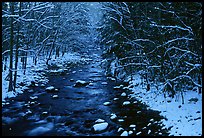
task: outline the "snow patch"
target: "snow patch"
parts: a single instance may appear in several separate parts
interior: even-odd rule
[[[94,131],[98,132],[103,131],[108,127],[108,123],[106,122],[102,122],[104,123],[101,123],[93,125]]]

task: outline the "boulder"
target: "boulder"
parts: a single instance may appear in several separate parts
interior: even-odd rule
[[[85,86],[89,84],[90,83],[85,81],[79,80],[77,80],[74,86],[75,87],[80,87]]]

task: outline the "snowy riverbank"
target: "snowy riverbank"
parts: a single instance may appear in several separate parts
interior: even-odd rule
[[[129,95],[132,97],[136,97],[139,100],[148,105],[150,109],[161,111],[160,115],[164,116],[168,119],[166,120],[162,119],[164,124],[167,128],[172,127],[170,131],[170,135],[179,136],[201,136],[202,134],[202,94],[198,94],[197,89],[195,89],[195,91],[191,90],[187,91],[184,92],[184,104],[182,104],[182,100],[181,95],[177,94],[174,98],[168,98],[170,97],[164,98],[164,94],[158,94],[158,92],[155,87],[151,87],[151,90],[147,92],[145,86],[144,87],[141,85],[141,81],[140,76],[136,75],[135,75],[132,82],[131,83],[135,87],[131,88],[130,88],[134,93]]]
[[[9,93],[8,90],[9,81],[6,81],[5,79],[8,74],[8,70],[2,72],[2,101],[5,101],[5,98],[15,97],[16,96],[20,93],[23,93],[23,90],[28,88],[26,87],[29,86],[31,81],[37,82],[37,86],[39,81],[42,84],[46,84],[48,81],[48,79],[43,76],[42,72],[36,72],[38,71],[42,71],[46,69],[47,67],[45,58],[39,59],[36,65],[34,65],[33,60],[31,57],[28,57],[27,60],[27,66],[26,73],[24,76],[23,71],[21,68],[22,66],[20,61],[18,64],[17,82],[18,89],[17,87],[16,90],[16,92],[10,91]],[[49,64],[55,64],[60,67],[58,68],[63,68],[63,64],[70,62],[71,63],[76,63],[83,62],[88,60],[88,58],[81,58],[81,56],[77,53],[65,53],[63,57],[62,56],[55,59],[55,56],[52,56],[52,58],[49,62]],[[26,86],[22,86],[18,85],[18,83],[21,83],[22,81],[25,85]]]

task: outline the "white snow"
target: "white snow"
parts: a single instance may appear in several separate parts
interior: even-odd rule
[[[90,87],[91,86],[95,85],[93,83],[89,83]]]
[[[113,100],[115,101],[119,99],[120,98],[114,98]]]
[[[46,90],[51,91],[55,89],[53,86],[50,86],[46,88]]]
[[[102,119],[98,119],[94,122],[97,123],[102,123],[106,121]]]
[[[111,114],[113,115],[109,118],[111,119],[112,119],[112,120],[117,118],[116,114]]]
[[[8,59],[7,66],[7,70],[3,70],[2,75],[2,101],[5,101],[5,98],[9,98],[17,96],[19,94],[23,93],[23,90],[29,88],[25,87],[29,85],[31,81],[35,81],[37,87],[38,83],[38,82],[42,83],[42,86],[46,84],[49,80],[44,76],[42,75],[45,73],[41,72],[37,72],[35,71],[40,71],[47,70],[47,67],[45,57],[38,56],[38,61],[36,65],[34,65],[33,61],[33,57],[28,57],[27,60],[27,66],[26,73],[24,76],[22,68],[22,62],[18,62],[17,83],[23,82],[27,85],[26,86],[18,86],[20,87],[15,89],[17,90],[15,92],[13,91],[8,92],[9,81],[6,81],[5,79],[9,72],[8,70],[9,64],[9,56]],[[56,60],[54,55],[52,56],[50,61],[49,62],[50,65],[55,64],[62,69],[57,70],[60,71],[58,72],[67,70],[62,68],[64,67],[63,65],[67,63],[76,63],[74,64],[86,62],[89,59],[87,58],[81,58],[80,54],[76,53],[77,52],[73,52],[71,53],[65,53],[64,56],[57,57]],[[14,63],[16,62],[13,62],[13,66],[14,68]]]
[[[81,80],[77,80],[76,83],[81,84],[86,84],[88,82]]]
[[[103,105],[108,106],[106,105],[110,105],[110,102],[104,102]]]
[[[49,113],[45,111],[41,113],[43,114],[41,115],[47,115]]]
[[[126,93],[124,92],[120,95],[124,97],[126,96]]]
[[[109,83],[105,82],[100,83],[103,85],[107,85]]]
[[[34,100],[39,98],[37,97],[39,96],[30,96],[30,99]]]
[[[103,122],[103,123],[96,124],[93,126],[94,130],[95,132],[96,130],[96,132],[105,130],[108,126],[108,123],[107,122]]]
[[[133,131],[130,130],[128,133],[129,135],[133,134]]]
[[[128,136],[128,133],[129,132],[125,131],[119,136]]]
[[[58,98],[58,95],[53,95],[52,98]]]
[[[147,92],[145,87],[142,84],[142,82],[139,75],[135,75],[133,78],[132,84],[138,86],[133,87],[132,90],[134,93],[129,96],[134,97],[141,101],[151,107],[149,108],[151,109],[161,111],[160,115],[161,115],[167,118],[169,120],[162,119],[162,123],[164,124],[166,128],[173,126],[170,131],[170,135],[179,136],[201,136],[202,134],[202,94],[198,94],[198,92],[196,91],[191,90],[185,91],[183,92],[184,98],[184,104],[182,104],[182,100],[181,95],[180,93],[177,93],[174,98],[170,99],[168,97],[166,98],[165,99],[163,94],[159,94],[157,89],[153,86],[152,85],[150,91]],[[191,101],[193,102],[189,101],[193,98],[197,99],[197,102]],[[154,120],[150,118],[150,122],[148,126],[152,124],[150,123],[155,121]],[[142,111],[138,111],[137,113],[141,112]]]
[[[124,131],[124,129],[120,127],[120,129],[119,127],[117,132],[121,132],[123,129]]]
[[[125,101],[124,103],[123,101],[123,105],[129,105],[131,103],[129,101]]]
[[[124,119],[118,119],[118,122],[124,122]]]
[[[136,133],[136,135],[139,135],[143,132],[139,131],[141,132]]]
[[[137,126],[133,124],[129,126],[131,128],[135,128]]]

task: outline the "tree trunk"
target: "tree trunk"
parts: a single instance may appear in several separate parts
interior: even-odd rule
[[[52,46],[50,51],[49,56],[46,62],[46,65],[48,65],[48,63],[51,58],[52,51],[53,51],[56,39],[56,38],[58,31],[56,31],[55,35],[54,33],[54,38]]]
[[[13,84],[12,75],[12,71],[13,65],[12,67],[13,59],[13,17],[11,17],[10,26],[11,26],[10,31],[10,60],[9,75],[9,84],[8,91],[12,91],[13,89]],[[14,3],[12,2],[10,2],[10,10],[12,15],[14,15]]]
[[[198,75],[198,85],[199,83],[202,87],[202,85],[201,82],[202,84],[201,79],[201,75]],[[202,88],[200,87],[198,87],[198,93],[201,94],[202,92]]]
[[[25,75],[26,71],[27,59],[27,52],[25,52],[24,63],[24,68],[23,66],[24,72],[23,74]],[[27,51],[28,49],[28,44],[26,49]]]
[[[18,55],[19,41],[19,36],[20,26],[20,22],[18,25],[17,39],[16,49],[15,62],[15,68],[14,81],[14,90],[15,92],[16,85],[17,75],[17,71],[18,59]],[[19,12],[19,18],[21,15],[21,3],[20,1]]]

